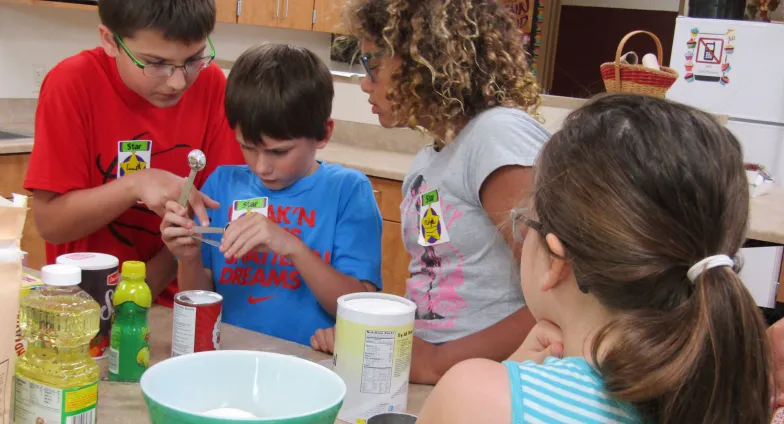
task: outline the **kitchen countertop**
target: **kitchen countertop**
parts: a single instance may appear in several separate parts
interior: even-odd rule
[[[346,144],[333,140],[323,149],[317,152],[318,159],[356,169],[370,176],[402,181],[414,157],[413,154],[403,153],[367,148]],[[0,140],[0,154],[22,154],[32,152],[34,138],[20,138],[16,139]],[[33,134],[33,124],[25,123],[23,124],[6,124],[0,125],[0,129],[29,133]]]
[[[759,196],[750,199],[750,223],[746,238],[784,245],[784,187],[777,185],[769,193]]]
[[[323,149],[317,152],[318,159],[356,169],[370,176],[402,181],[414,157],[413,154],[359,147],[355,145],[344,144],[333,140]],[[776,186],[770,193],[752,198],[750,203],[751,212],[748,238],[771,243],[784,244],[784,187]],[[0,140],[0,154],[11,154],[28,153],[32,150],[33,142],[32,138],[24,139]],[[33,133],[33,123],[11,124],[0,125],[0,128],[29,133]]]
[[[400,181],[404,179],[406,173],[414,158],[414,154],[401,153],[360,147],[352,145],[343,144],[332,141],[324,149],[317,151],[317,159],[331,163],[335,163],[358,170],[370,176]]]
[[[147,410],[139,384],[121,383],[105,381],[108,371],[108,359],[100,359],[101,379],[99,386],[97,423],[106,424],[137,424],[150,423]],[[309,347],[272,337],[226,324],[221,325],[221,350],[254,350],[293,355],[327,366],[331,366],[331,356],[313,350]],[[171,343],[172,309],[156,305],[149,310],[151,365],[170,357]],[[432,390],[432,386],[416,385],[409,385],[408,411],[415,415],[419,413],[427,397]],[[336,423],[342,423],[339,419]]]
[[[9,154],[28,153],[32,151],[33,141],[33,137],[23,137],[21,138],[0,140],[0,154]],[[4,130],[14,132],[20,132],[28,134],[33,134],[34,126],[32,123],[5,123],[0,125],[0,130]]]

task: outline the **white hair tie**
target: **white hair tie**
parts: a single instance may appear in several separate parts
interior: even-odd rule
[[[703,272],[709,269],[723,266],[734,267],[735,263],[728,255],[715,255],[713,256],[709,256],[693,265],[687,272],[687,276],[693,284]]]

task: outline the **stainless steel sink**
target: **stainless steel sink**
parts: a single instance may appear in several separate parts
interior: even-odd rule
[[[27,133],[12,131],[4,130],[0,129],[0,140],[21,139],[32,138],[32,135]]]

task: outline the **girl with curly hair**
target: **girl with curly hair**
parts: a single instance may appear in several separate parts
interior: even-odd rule
[[[361,84],[382,127],[406,127],[423,130],[434,138],[434,143],[418,152],[404,180],[401,219],[404,243],[411,256],[406,296],[417,304],[411,382],[433,384],[452,366],[468,358],[506,359],[518,348],[535,321],[525,305],[520,285],[515,242],[510,230],[503,226],[515,201],[529,189],[534,161],[550,134],[533,118],[541,101],[535,79],[528,68],[522,35],[507,9],[496,0],[347,0],[345,22],[349,31],[361,41],[361,60],[368,74]],[[311,341],[315,349],[331,351],[333,335],[331,329],[318,331]]]
[[[531,310],[539,321],[522,346],[535,350],[543,333],[548,339],[557,327],[564,349],[563,357],[501,363],[471,359],[451,369],[432,392],[418,419],[419,424],[508,423],[770,423],[772,408],[771,353],[761,312],[737,273],[740,267],[737,256],[744,241],[749,217],[749,191],[740,142],[711,116],[688,106],[640,95],[609,95],[595,99],[569,116],[560,131],[553,135],[537,160],[534,193],[511,216],[515,236],[523,242],[521,261],[522,287]]]

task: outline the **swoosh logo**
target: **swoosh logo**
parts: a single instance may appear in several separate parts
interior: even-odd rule
[[[248,302],[251,304],[257,304],[268,300],[274,297],[275,296],[269,296],[257,298],[252,297],[254,296],[249,296],[248,298]]]

